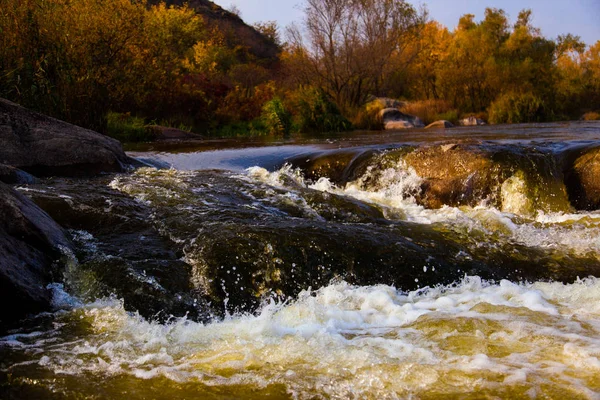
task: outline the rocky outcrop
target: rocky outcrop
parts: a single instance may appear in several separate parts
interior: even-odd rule
[[[0,182],[11,184],[27,184],[34,183],[37,181],[35,177],[23,171],[13,167],[2,164],[0,164]]]
[[[524,215],[532,215],[539,210],[547,212],[573,212],[567,195],[561,163],[554,154],[541,152],[534,149],[501,146],[492,150],[484,147],[455,144],[447,144],[416,149],[402,158],[407,166],[414,169],[418,176],[423,179],[421,191],[416,197],[418,203],[428,208],[439,208],[445,205],[452,206],[476,206],[483,201],[503,211]]]
[[[100,134],[29,110],[7,100],[0,99],[0,163],[12,166],[23,170],[36,176],[62,175],[67,176],[83,176],[96,174],[102,172],[115,172],[122,171],[130,161],[118,141]]]
[[[210,28],[217,27],[220,32],[224,34],[226,40],[231,47],[240,46],[244,48],[248,48],[251,54],[259,58],[275,61],[280,51],[279,47],[253,27],[248,25],[237,15],[224,9],[213,2],[208,0],[166,0],[166,5],[174,5],[181,6],[186,4],[200,14]],[[165,0],[150,0],[149,4],[157,4]]]
[[[566,177],[565,181],[569,191],[569,196],[575,208],[582,210],[595,210],[600,208],[600,148],[595,148],[585,152],[574,160],[573,164],[566,172]]]
[[[413,128],[420,128],[425,127],[424,123],[418,117],[406,114],[403,113],[396,108],[385,108],[379,112],[379,117],[383,123],[386,130],[406,129]]]
[[[459,125],[464,126],[477,126],[486,125],[485,121],[481,119],[472,116],[463,119],[459,121]]]
[[[446,120],[441,120],[432,123],[425,127],[427,128],[424,129],[442,129],[451,128],[455,126],[450,122]]]
[[[52,265],[61,255],[59,247],[69,248],[70,244],[60,227],[44,212],[30,200],[7,185],[0,183],[0,301],[2,305],[0,309],[0,322],[7,323],[21,318],[30,313],[36,313],[50,308],[51,294],[46,287],[53,279],[58,271],[53,270]]]

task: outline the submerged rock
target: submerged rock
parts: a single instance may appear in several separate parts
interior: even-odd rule
[[[46,287],[59,273],[53,269],[53,263],[61,257],[60,247],[68,250],[71,246],[61,227],[29,199],[5,184],[0,183],[0,301],[2,305],[0,309],[0,321],[7,322],[19,319],[30,313],[36,313],[50,308],[51,294]]]
[[[414,116],[403,113],[396,108],[385,108],[379,112],[379,117],[382,121],[386,130],[403,129],[416,128],[420,128],[425,126],[419,117]]]
[[[123,151],[119,142],[106,136],[29,110],[7,100],[0,99],[0,162],[26,171],[37,176],[50,176],[54,175],[71,176],[80,176],[91,175],[103,172],[111,172],[122,171],[130,161]]]
[[[428,125],[425,129],[442,129],[451,128],[455,126],[449,121],[445,120],[444,120],[439,120]]]

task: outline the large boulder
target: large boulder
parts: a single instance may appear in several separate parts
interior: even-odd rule
[[[0,304],[0,320],[2,324],[17,320],[30,313],[36,313],[50,308],[51,292],[45,287],[57,277],[58,272],[53,269],[53,263],[61,257],[61,249],[70,249],[70,243],[65,236],[63,230],[43,211],[30,200],[7,185],[0,183]]]
[[[0,99],[0,163],[16,167],[37,176],[50,176],[54,175],[75,176],[93,175],[102,172],[118,172],[123,170],[129,162],[119,142],[113,139],[95,132],[31,111],[4,99]]]
[[[380,111],[379,116],[384,125],[386,130],[406,129],[413,128],[421,128],[425,126],[419,117],[414,116],[403,113],[396,108],[386,108]]]
[[[445,205],[455,206],[464,205],[473,205],[490,194],[494,187],[489,182],[496,177],[492,172],[493,163],[490,156],[478,149],[465,147],[452,144],[420,148],[406,155],[404,159],[407,165],[415,170],[418,175],[424,179],[422,196],[416,200],[428,208],[439,208]]]

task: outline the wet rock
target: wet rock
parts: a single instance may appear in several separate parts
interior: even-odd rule
[[[600,208],[600,148],[595,148],[585,152],[574,161],[572,165],[567,169],[565,182],[568,188],[570,198],[573,204],[577,209],[584,210],[595,210]]]
[[[382,121],[386,130],[418,128],[425,126],[421,119],[415,116],[410,115],[403,113],[396,108],[385,108],[379,112],[379,117]]]
[[[0,319],[3,323],[19,319],[31,313],[35,313],[50,309],[51,294],[46,287],[54,278],[59,278],[57,268],[53,267],[53,263],[61,257],[60,248],[68,249],[72,246],[65,236],[61,227],[29,199],[5,184],[0,183],[0,301],[2,305],[0,309]]]
[[[486,125],[485,121],[481,119],[472,116],[463,119],[459,121],[459,125],[464,126],[477,126]]]
[[[66,287],[72,293],[89,302],[112,294],[123,300],[125,308],[149,319],[167,320],[172,314],[179,317],[186,315],[194,319],[202,319],[209,313],[200,293],[193,288],[191,267],[181,259],[183,255],[181,246],[161,234],[152,223],[152,210],[142,203],[109,187],[109,178],[79,179],[54,178],[24,188],[26,194],[58,222],[72,233],[78,264],[66,274]]]
[[[442,129],[451,128],[455,126],[450,122],[446,120],[441,120],[432,123],[425,127],[425,129]]]
[[[481,150],[453,145],[449,146],[445,145],[418,149],[406,155],[404,159],[407,165],[413,168],[420,177],[424,179],[422,195],[418,198],[419,202],[428,208],[439,208],[445,205],[455,206],[462,205],[474,205],[492,193],[493,187],[490,183],[495,178],[493,170],[493,163],[489,155]]]
[[[300,168],[305,177],[310,181],[315,182],[322,178],[327,178],[332,182],[337,183],[345,181],[349,173],[349,169],[354,161],[361,155],[354,150],[350,149],[324,152],[321,154],[314,154],[309,157],[304,155],[288,159],[285,161],[296,168]]]
[[[0,162],[26,171],[36,176],[50,176],[54,175],[71,176],[93,175],[102,172],[122,171],[130,161],[118,141],[95,132],[31,111],[4,99],[0,99]]]
[[[0,164],[0,182],[3,182],[7,184],[27,184],[34,183],[38,180],[31,175],[23,171],[13,167],[4,164]]]

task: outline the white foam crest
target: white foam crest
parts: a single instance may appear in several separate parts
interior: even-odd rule
[[[113,375],[129,374],[144,379],[163,377],[179,382],[201,381],[207,384],[227,385],[243,383],[263,387],[268,383],[285,383],[291,392],[374,396],[384,387],[387,394],[424,390],[431,385],[443,385],[443,376],[449,373],[467,374],[461,379],[478,379],[480,385],[494,385],[495,381],[511,385],[557,384],[567,386],[574,384],[555,371],[568,371],[583,377],[600,372],[600,279],[587,279],[571,284],[547,283],[517,284],[506,281],[495,284],[485,282],[477,277],[468,277],[456,285],[435,287],[407,293],[385,285],[356,287],[341,281],[315,291],[305,291],[292,303],[267,302],[258,315],[231,316],[222,321],[203,324],[180,319],[164,324],[149,322],[136,315],[127,313],[120,302],[110,299],[86,305],[71,312],[73,320],[85,319],[90,325],[91,332],[85,340],[49,346],[39,360],[39,364],[56,372],[76,375],[86,372]],[[20,342],[40,339],[37,332],[30,338],[15,335],[0,339],[0,343],[15,347]],[[494,373],[501,378],[485,381],[480,378]],[[39,340],[41,347],[49,342]]]
[[[286,184],[291,180],[301,187],[306,187],[306,185],[301,170],[293,167],[286,163],[283,167],[276,171],[270,172],[264,168],[256,166],[246,169],[247,174],[251,177],[264,183],[280,188],[287,187]]]

